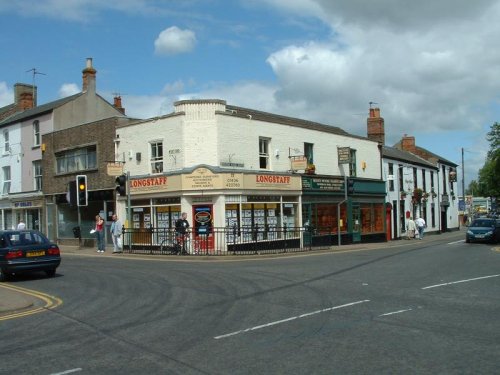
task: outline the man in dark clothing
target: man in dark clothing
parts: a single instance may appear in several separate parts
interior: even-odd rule
[[[178,244],[182,246],[182,252],[183,254],[187,254],[187,246],[186,242],[188,241],[188,231],[190,226],[189,223],[187,219],[187,214],[186,212],[182,212],[181,216],[175,223],[175,232],[176,230]]]

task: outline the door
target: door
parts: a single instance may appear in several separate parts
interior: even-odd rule
[[[359,204],[353,204],[352,209],[352,233],[353,243],[360,242],[361,240],[361,212]]]
[[[213,225],[213,205],[209,204],[205,204],[201,205],[193,205],[193,237],[192,250],[194,254],[201,253],[201,254],[208,253],[212,253],[214,249],[214,234],[212,229]]]

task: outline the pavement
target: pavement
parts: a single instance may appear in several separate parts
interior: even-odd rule
[[[74,255],[98,257],[123,257],[129,259],[152,259],[157,258],[188,261],[192,260],[201,261],[205,259],[225,261],[230,260],[256,259],[300,255],[315,253],[354,251],[385,249],[395,247],[408,246],[421,241],[415,240],[403,240],[405,239],[379,243],[366,243],[335,246],[325,250],[316,250],[306,253],[302,252],[264,255],[252,255],[246,256],[238,255],[234,256],[230,255],[224,256],[190,256],[130,254],[126,253],[112,254],[112,248],[108,248],[104,253],[97,253],[95,248],[80,248],[76,246],[60,246],[61,257]],[[5,283],[0,283],[0,320],[4,320],[21,312],[32,309],[41,304],[41,298],[25,289],[16,287],[16,283],[7,282]],[[444,240],[455,241],[464,239],[465,228],[461,230],[434,235],[429,233],[421,242],[435,242]],[[496,246],[493,250],[500,251],[500,246]]]

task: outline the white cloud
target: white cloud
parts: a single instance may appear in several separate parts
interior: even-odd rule
[[[62,98],[76,94],[80,92],[81,91],[76,83],[66,83],[61,86],[58,93],[59,93],[59,97]]]
[[[154,43],[155,49],[155,53],[158,54],[172,55],[189,52],[194,49],[196,42],[196,37],[194,32],[190,30],[184,30],[180,29],[176,26],[172,26],[162,31],[157,38]]]
[[[290,114],[339,125],[356,134],[366,134],[366,119],[359,113],[367,113],[369,100],[379,103],[386,121],[390,141],[397,141],[402,135],[417,127],[420,132],[435,132],[460,129],[479,129],[486,120],[484,105],[492,98],[498,97],[500,76],[495,73],[500,54],[496,46],[496,36],[500,34],[500,25],[495,21],[500,14],[499,1],[487,0],[472,2],[461,0],[459,6],[452,0],[440,2],[403,2],[399,0],[362,1],[320,0],[260,0],[298,16],[298,10],[309,9],[308,16],[315,15],[330,24],[333,38],[326,41],[312,41],[298,45],[289,45],[271,54],[267,60],[274,72],[280,85],[275,97],[278,108],[290,108]]]
[[[12,90],[10,90],[6,82],[2,81],[1,83],[0,81],[0,107],[2,107],[13,103],[14,99],[14,94]]]

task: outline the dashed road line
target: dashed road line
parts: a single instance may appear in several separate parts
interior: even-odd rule
[[[82,371],[84,369],[80,368],[74,368],[76,369],[72,369],[61,372],[50,374],[53,375],[64,375],[76,372]]]
[[[422,290],[434,288],[444,286],[473,281],[485,279],[490,278],[499,277],[500,275],[500,274],[495,274],[497,275],[492,275],[474,278],[470,279],[462,280],[451,282],[433,285],[421,288]]]
[[[388,316],[401,313],[405,312],[412,311],[411,307],[410,309],[405,309],[396,311],[383,314],[379,315],[379,317],[386,316]]]
[[[370,300],[363,300],[337,306],[335,306],[307,313],[268,323],[248,328],[242,330],[236,331],[230,333],[217,336],[214,337],[216,340],[229,337],[248,332],[253,331],[272,326],[280,324],[294,320],[303,318],[311,316],[317,314],[335,310],[363,303],[370,302]]]

